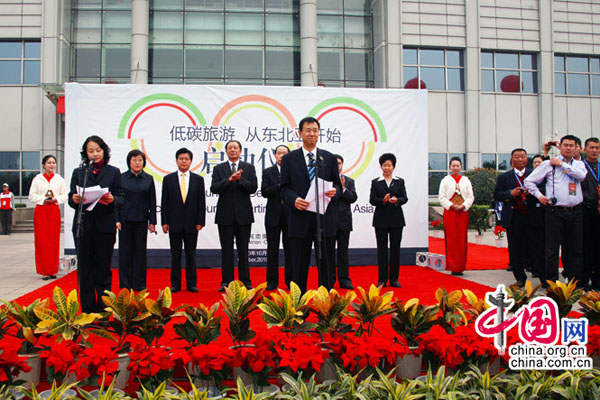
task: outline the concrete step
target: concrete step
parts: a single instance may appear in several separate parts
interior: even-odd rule
[[[15,222],[15,224],[12,229],[12,232],[19,233],[29,233],[34,232],[33,221],[34,220],[20,220]],[[61,223],[61,232],[63,232],[64,224],[62,220]]]

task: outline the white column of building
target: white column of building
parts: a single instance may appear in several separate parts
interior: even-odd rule
[[[480,164],[480,120],[479,116],[480,86],[480,55],[479,32],[479,9],[478,0],[465,0],[466,45],[465,56],[465,136],[466,160],[467,158],[465,169],[477,168]]]
[[[402,69],[401,20],[401,1],[395,0],[372,0],[373,16],[373,28],[375,40],[374,46],[375,66],[375,77],[376,87],[395,88],[402,88],[402,77],[401,73]]]
[[[317,47],[317,0],[300,0],[300,52],[301,74],[301,86],[317,86],[318,82],[318,66],[317,62],[318,58]]]
[[[131,54],[130,79],[131,83],[144,84],[148,84],[148,45],[149,23],[149,0],[133,0],[131,16],[132,20],[131,37]]]
[[[553,65],[554,61],[553,52],[553,30],[552,26],[553,2],[549,1],[539,1],[540,56],[539,58],[538,77],[539,88],[538,101],[538,115],[539,137],[538,150],[545,139],[546,136],[552,137],[556,125],[554,121],[554,111],[553,86],[554,82]]]

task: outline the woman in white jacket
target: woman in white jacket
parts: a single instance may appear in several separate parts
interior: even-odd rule
[[[61,221],[59,205],[65,203],[68,197],[68,191],[64,179],[55,172],[57,164],[54,155],[46,155],[41,162],[45,172],[37,175],[33,180],[29,192],[29,200],[36,204],[34,212],[34,233],[36,269],[38,274],[42,275],[42,280],[55,279],[58,269],[60,246],[60,233]]]
[[[445,237],[446,261],[446,269],[452,272],[452,275],[462,275],[466,267],[467,251],[467,233],[469,221],[469,216],[468,209],[472,206],[474,199],[473,191],[471,183],[466,177],[459,175],[462,168],[462,163],[460,157],[453,157],[450,161],[449,166],[452,174],[444,177],[440,183],[439,192],[439,200],[444,209],[444,214],[443,218]]]

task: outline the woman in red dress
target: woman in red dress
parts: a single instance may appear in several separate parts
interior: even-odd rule
[[[41,162],[45,173],[37,175],[33,180],[29,192],[29,200],[36,204],[34,212],[34,234],[36,269],[38,274],[42,275],[42,280],[55,279],[58,269],[60,246],[60,235],[61,219],[59,205],[67,202],[68,191],[64,180],[60,175],[55,174],[56,166],[56,158],[52,155],[46,155]]]
[[[474,199],[472,186],[468,178],[460,175],[462,167],[462,160],[458,157],[453,157],[450,161],[449,167],[451,171],[451,175],[444,177],[440,183],[439,194],[439,200],[444,209],[443,220],[444,224],[446,259],[446,269],[452,272],[452,275],[462,275],[466,267],[467,251],[467,233],[469,221],[469,215],[468,210],[473,203]]]

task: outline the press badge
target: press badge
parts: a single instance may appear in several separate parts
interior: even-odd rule
[[[569,195],[575,196],[577,194],[576,189],[577,187],[575,183],[569,183]]]

